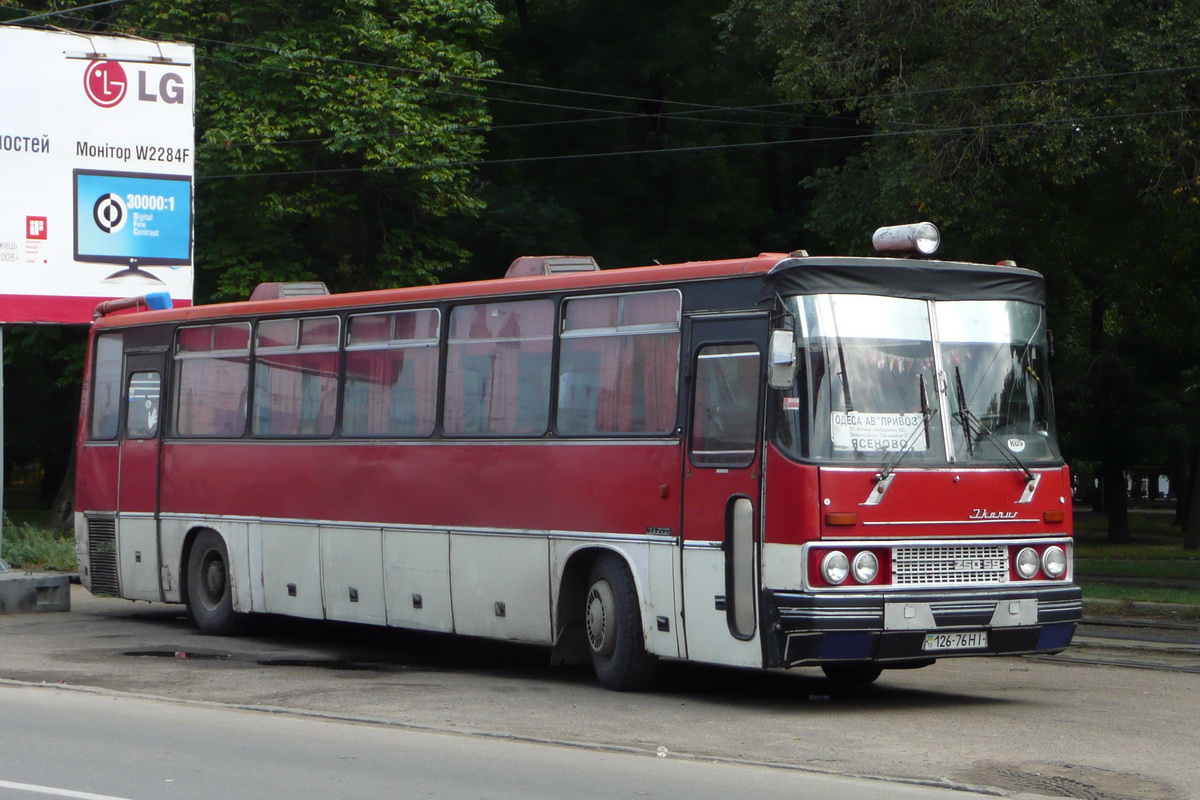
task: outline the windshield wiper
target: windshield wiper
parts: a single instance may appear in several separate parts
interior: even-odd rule
[[[968,408],[960,368],[955,367],[956,396],[959,408],[958,415],[962,427],[969,456],[973,456],[973,438],[971,424],[974,418]]]
[[[886,482],[900,463],[915,447],[918,433],[923,431],[926,449],[930,448],[930,429],[929,420],[938,412],[930,407],[923,374],[918,374],[922,421],[922,426],[914,429],[892,460],[884,464],[875,477],[878,482]]]
[[[846,372],[846,352],[841,346],[841,337],[835,329],[834,336],[838,337],[838,362],[841,369],[839,376],[841,379],[841,396],[847,404],[845,410],[848,415],[854,410],[854,403],[850,397],[850,376]]]
[[[963,429],[969,455],[973,455],[972,436],[973,438],[972,425],[978,430],[978,439],[986,439],[1010,464],[1024,473],[1028,482],[1036,481],[1036,476],[1016,455],[996,441],[996,434],[971,412],[967,405],[960,369],[956,367],[955,372],[956,394],[959,405],[958,415]]]

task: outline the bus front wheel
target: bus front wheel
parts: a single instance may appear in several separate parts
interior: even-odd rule
[[[653,680],[655,660],[645,649],[637,592],[631,575],[624,562],[614,555],[606,553],[596,559],[590,571],[584,609],[585,626],[593,667],[600,684],[606,688],[622,691],[638,690],[647,687]]]
[[[186,600],[189,616],[201,633],[213,635],[231,635],[240,632],[244,623],[244,615],[234,612],[230,579],[230,568],[227,548],[221,536],[214,532],[206,530],[199,533],[193,543],[189,553],[186,582]]]

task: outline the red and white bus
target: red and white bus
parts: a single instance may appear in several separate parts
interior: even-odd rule
[[[1058,652],[1068,646],[1081,615],[1081,592],[1073,582],[1069,475],[1057,446],[1049,381],[1043,278],[1019,267],[894,257],[815,257],[798,253],[598,271],[589,258],[522,258],[499,280],[336,295],[315,295],[100,316],[92,329],[77,444],[76,535],[81,580],[94,594],[184,604],[200,631],[226,635],[254,612],[357,622],[550,645],[556,663],[592,662],[602,685],[621,690],[647,686],[658,658],[766,668],[820,666],[836,680],[867,682],[886,668],[915,668],[945,657]]]

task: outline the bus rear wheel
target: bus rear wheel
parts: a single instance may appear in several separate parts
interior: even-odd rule
[[[206,530],[199,533],[193,543],[189,554],[186,581],[186,600],[189,616],[201,633],[213,635],[232,635],[240,632],[244,627],[245,616],[235,612],[233,606],[228,553],[223,537],[212,531]]]
[[[606,688],[621,691],[644,689],[654,680],[655,658],[646,652],[636,589],[632,577],[623,561],[614,555],[606,553],[597,558],[591,569],[585,598],[584,615],[585,628],[593,667],[599,683]]]

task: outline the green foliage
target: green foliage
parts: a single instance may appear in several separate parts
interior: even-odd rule
[[[323,279],[336,291],[429,282],[467,253],[446,234],[449,219],[479,215],[483,205],[472,183],[473,163],[480,159],[489,116],[478,83],[498,70],[479,50],[499,18],[485,0],[327,0],[299,3],[289,0],[146,0],[96,11],[94,18],[67,17],[58,21],[102,32],[190,42],[196,46],[197,123],[196,244],[198,299],[243,299],[259,281]]]
[[[802,117],[773,110],[739,110],[776,101],[766,76],[769,59],[739,41],[723,43],[714,16],[725,8],[727,0],[646,3],[639,0],[579,0],[551,3],[500,0],[496,6],[506,15],[497,44],[510,85],[492,88],[495,125],[489,137],[490,166],[481,171],[482,191],[490,207],[479,226],[461,233],[478,255],[476,274],[497,277],[514,256],[553,253],[592,255],[605,267],[748,255],[771,249],[788,251],[802,246],[799,178],[808,171],[813,151],[769,145],[793,137]]]
[[[1171,552],[1172,558],[1139,558],[1112,552],[1100,558],[1076,558],[1075,562],[1077,579],[1082,580],[1102,580],[1106,578],[1121,578],[1144,579],[1150,581],[1165,579],[1185,579],[1196,582],[1200,588],[1200,560],[1193,558],[1180,558],[1180,549],[1176,545]]]
[[[1185,613],[1192,618],[1196,618],[1196,609],[1200,607],[1200,591],[1192,589],[1179,589],[1148,586],[1130,586],[1126,584],[1118,584],[1086,581],[1081,584],[1085,600],[1107,600],[1122,601],[1126,604],[1140,602],[1175,604],[1180,605],[1180,613]],[[1124,613],[1134,613],[1131,608]],[[1106,610],[1106,614],[1114,612]]]
[[[1200,145],[1195,77],[1200,57],[1200,20],[1187,5],[1030,0],[999,4],[977,0],[879,0],[850,4],[819,0],[736,0],[725,20],[733,31],[749,27],[778,60],[775,82],[785,96],[853,120],[870,139],[847,163],[823,172],[810,183],[818,192],[817,219],[838,225],[842,245],[860,246],[862,224],[921,212],[969,235],[976,245],[992,245],[1017,222],[1052,236],[1029,251],[1041,255],[1075,252],[1090,261],[1099,248],[1077,247],[1098,234],[1105,245],[1127,243],[1129,233],[1085,223],[1076,234],[1063,221],[1086,222],[1084,211],[1144,208],[1190,214],[1198,188],[1195,155]],[[1086,197],[1074,193],[1103,187],[1125,190],[1122,196]],[[1176,235],[1174,245],[1192,247]]]
[[[68,572],[76,570],[76,560],[73,533],[58,531],[28,523],[13,523],[5,517],[3,525],[2,551],[0,556],[14,568]]]
[[[1175,463],[1184,444],[1197,441],[1200,421],[1194,388],[1200,354],[1194,323],[1200,311],[1200,286],[1193,276],[1200,240],[1194,234],[1200,218],[1200,26],[1194,4],[1028,0],[997,4],[988,0],[870,0],[850,4],[825,0],[735,0],[723,20],[730,32],[751,36],[777,59],[775,82],[784,96],[845,120],[861,137],[848,144],[844,161],[816,172],[805,184],[814,193],[810,223],[844,252],[864,251],[863,231],[885,222],[933,219],[946,233],[942,257],[993,262],[1005,257],[1046,274],[1058,353],[1055,382],[1067,458],[1093,458],[1114,476],[1135,463]]]

